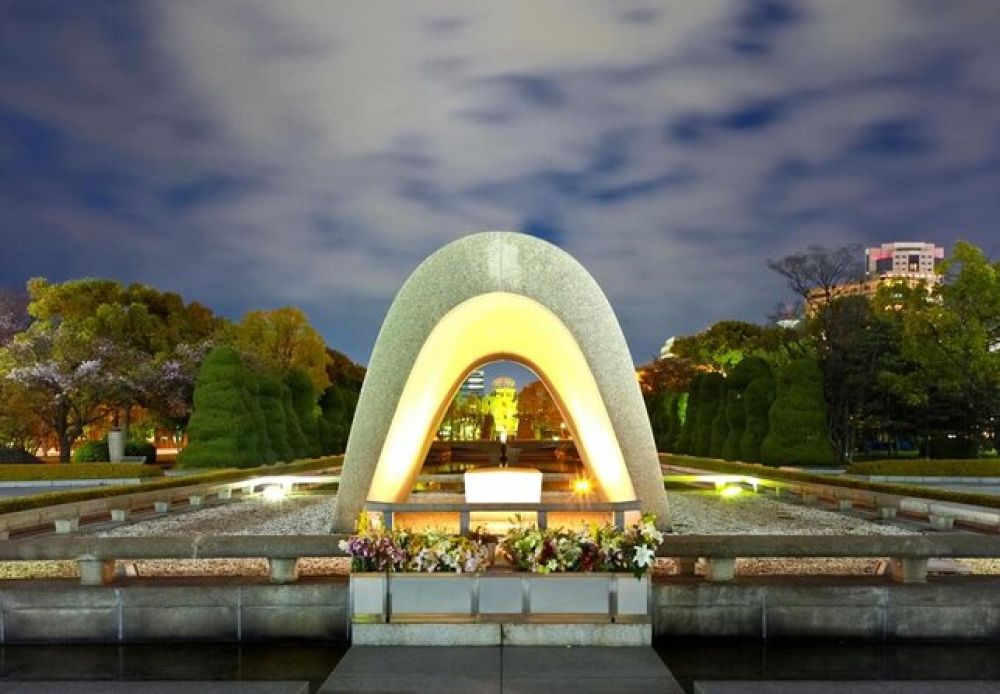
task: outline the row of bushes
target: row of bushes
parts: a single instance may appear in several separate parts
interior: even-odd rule
[[[110,460],[109,448],[107,440],[87,441],[77,446],[73,454],[73,461],[77,463],[104,463]],[[156,464],[157,458],[157,450],[154,444],[143,441],[127,441],[124,448],[124,456],[144,456],[144,463],[148,465]]]
[[[820,369],[815,360],[808,358],[795,359],[775,372],[767,362],[757,357],[749,357],[740,361],[727,377],[715,372],[696,374],[686,393],[667,392],[646,399],[652,427],[659,451],[778,465],[832,466],[834,458],[828,432]]]
[[[159,468],[133,464],[92,463],[94,464],[65,465],[49,464],[12,464],[0,466],[0,481],[46,481],[87,479],[150,478],[163,476],[163,472]]]
[[[66,491],[62,491],[0,499],[0,514],[100,498],[207,483],[216,483],[245,480],[258,475],[277,475],[298,473],[324,469],[337,465],[342,461],[342,456],[332,456],[311,460],[298,461],[286,464],[263,466],[253,469],[235,469],[219,470],[180,477],[172,477],[146,482],[139,489],[134,485],[121,485]]]
[[[757,476],[761,478],[782,481],[812,483],[896,495],[922,498],[939,501],[975,505],[992,508],[1000,508],[1000,496],[959,492],[902,484],[868,482],[835,476],[776,469],[765,465],[740,463],[681,455],[660,454],[661,463],[694,468],[711,472]]]
[[[854,463],[847,468],[848,474],[894,476],[945,476],[1000,477],[1000,459],[963,459],[961,460],[883,460]]]
[[[208,354],[200,369],[194,393],[194,406],[188,430],[189,443],[177,458],[181,467],[246,467],[343,452],[356,400],[354,394],[332,387],[326,390],[318,404],[314,386],[306,373],[294,369],[282,379],[249,367],[240,353],[229,347],[218,347]]]

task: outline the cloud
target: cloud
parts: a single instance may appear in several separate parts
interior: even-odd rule
[[[921,238],[949,243],[961,235],[988,246],[1000,208],[995,193],[1000,177],[999,5],[959,0],[941,12],[930,3],[806,2],[708,0],[696,3],[513,2],[501,5],[376,1],[339,6],[311,0],[78,5],[14,0],[0,10],[0,202],[5,212],[0,231],[11,282],[35,275],[105,274],[163,285],[236,315],[250,308],[296,303],[305,307],[332,344],[365,361],[392,295],[424,256],[446,242],[477,229],[517,228],[560,245],[582,260],[608,292],[638,361],[655,355],[663,339],[733,317],[757,320],[787,293],[763,261],[809,245]]]
[[[903,117],[899,118],[882,120],[865,126],[852,145],[853,151],[862,154],[881,156],[899,157],[926,153],[933,147],[933,143],[920,122],[913,117]]]

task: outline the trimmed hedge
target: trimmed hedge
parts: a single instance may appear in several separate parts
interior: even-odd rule
[[[106,439],[98,441],[87,441],[79,445],[73,453],[73,461],[77,463],[106,463],[110,460],[109,447]],[[154,444],[142,441],[129,441],[125,443],[124,456],[137,456],[141,455],[145,457],[144,463],[151,465],[156,463],[157,457],[157,451]]]
[[[37,480],[42,481],[65,480],[135,478],[150,478],[163,476],[163,472],[159,468],[138,464],[122,463],[118,464],[106,463],[81,463],[77,464],[11,464],[0,466],[0,481],[28,481]]]
[[[731,462],[691,456],[660,454],[661,463],[696,468],[712,472],[758,476],[762,478],[782,481],[811,483],[940,501],[981,506],[992,508],[1000,508],[1000,496],[949,491],[918,486],[898,484],[869,482],[832,476],[783,470],[765,465]]]
[[[705,374],[699,386],[697,416],[692,443],[691,451],[697,455],[712,457],[712,443],[713,425],[716,415],[722,405],[724,378],[720,373],[711,372]]]
[[[835,463],[827,426],[826,411],[822,382],[822,373],[816,361],[809,358],[800,358],[792,361],[778,372],[776,395],[769,414],[768,432],[761,445],[760,460],[768,464],[779,465],[829,466]]]
[[[248,388],[249,374],[239,354],[230,347],[222,346],[214,349],[207,355],[199,371],[194,393],[194,406],[188,429],[189,444],[178,457],[180,467],[211,467],[254,466],[264,462],[264,453],[259,444],[259,420],[255,416],[252,396]]]
[[[1000,477],[1000,459],[962,459],[960,460],[880,460],[854,463],[848,467],[847,472],[851,474],[862,475],[906,476],[962,476],[985,477]]]
[[[140,486],[132,485],[123,485],[68,491],[61,491],[18,497],[13,497],[0,499],[0,514],[86,500],[208,483],[213,483],[242,480],[257,476],[295,473],[328,468],[342,461],[342,456],[332,456],[313,460],[299,461],[280,465],[266,466],[250,469],[228,469],[189,475],[184,477],[171,477],[144,483]]]
[[[775,396],[775,384],[770,366],[761,360],[756,374],[749,382],[744,392],[744,427],[739,446],[739,460],[757,462],[761,461],[761,445],[768,431],[769,411]]]

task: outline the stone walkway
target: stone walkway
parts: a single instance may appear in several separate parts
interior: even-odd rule
[[[505,692],[524,694],[608,694],[640,692],[656,692],[666,694],[683,694],[683,690],[651,647],[607,647],[382,647],[351,647],[319,690],[320,694],[339,692],[420,692],[441,691],[498,694]]]

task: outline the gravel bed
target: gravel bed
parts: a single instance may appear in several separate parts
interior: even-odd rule
[[[913,531],[890,524],[870,521],[831,511],[781,502],[761,495],[746,494],[733,498],[722,498],[711,492],[669,492],[674,532],[682,534],[728,534],[913,535]],[[249,535],[323,534],[329,532],[334,498],[325,496],[292,498],[273,505],[254,499],[149,519],[105,530],[96,534],[103,537],[190,536],[198,534]],[[750,559],[737,559],[737,574],[838,574],[873,575],[885,572],[886,562],[881,559]],[[218,559],[214,560],[162,560],[119,563],[119,572],[142,576],[167,575],[216,576],[236,574],[262,576],[267,574],[267,562],[260,559]],[[75,562],[0,562],[0,578],[74,577],[78,575]],[[307,558],[300,561],[300,574],[317,576],[342,575],[349,572],[349,560],[342,558]],[[1000,574],[1000,560],[958,560],[977,573]],[[672,559],[658,559],[654,571],[659,574],[674,574],[676,568]]]

